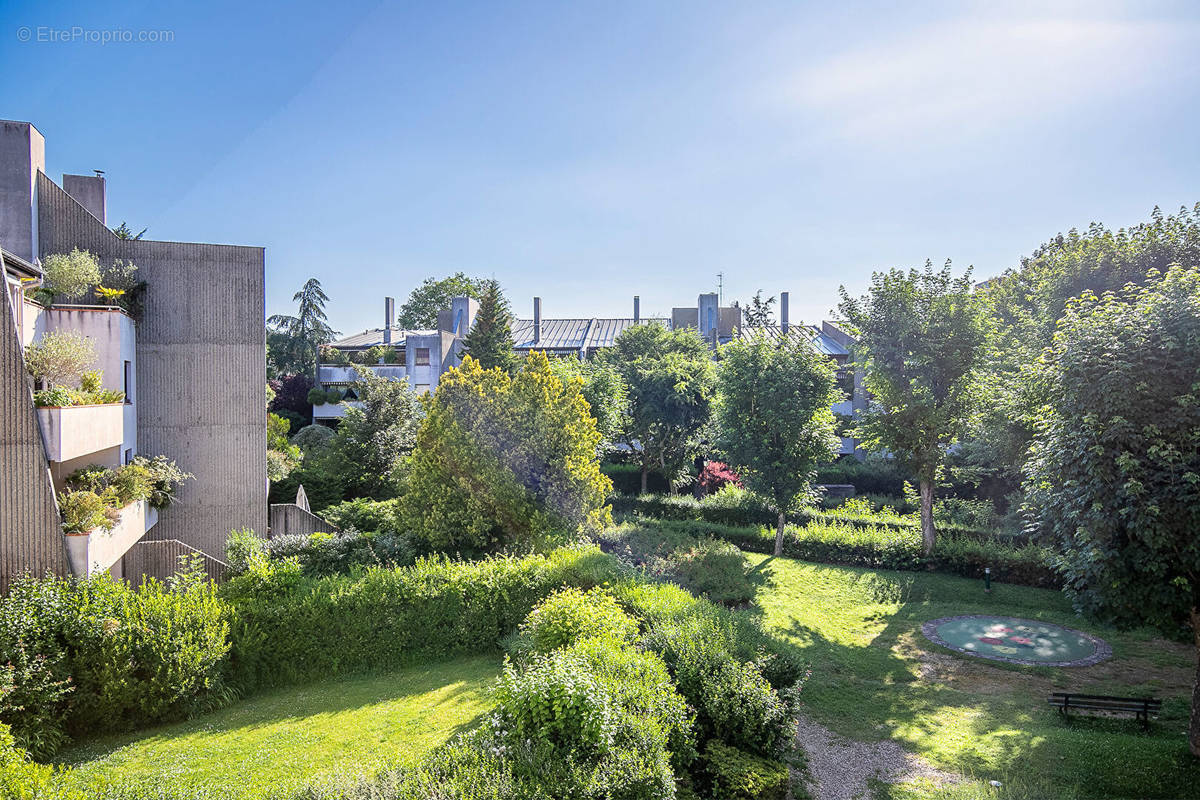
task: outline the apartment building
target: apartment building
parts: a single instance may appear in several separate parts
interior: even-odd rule
[[[107,227],[105,178],[101,175],[64,175],[60,185],[46,175],[45,142],[40,131],[28,122],[0,121],[0,250],[3,254],[5,297],[0,312],[0,585],[23,573],[90,574],[103,570],[139,580],[142,573],[169,575],[180,552],[201,552],[211,561],[221,560],[228,531],[242,526],[266,531],[264,251],[256,247],[120,239]],[[193,476],[179,490],[176,503],[158,513],[147,506],[123,509],[116,529],[64,535],[55,498],[66,476],[82,465],[120,466],[138,454],[168,457]],[[23,348],[57,331],[74,331],[93,341],[105,388],[125,393],[122,403],[35,408]],[[42,258],[76,249],[89,251],[104,265],[118,258],[136,264],[138,278],[146,283],[142,312],[136,320],[127,311],[87,298],[69,303],[36,301],[29,294],[43,281]]]
[[[345,363],[323,363],[318,370],[321,386],[337,388],[345,396],[341,402],[314,405],[314,422],[334,425],[357,400],[354,387],[359,370],[366,369],[389,379],[409,381],[419,391],[434,391],[440,374],[461,363],[461,342],[473,324],[478,304],[472,298],[454,298],[451,308],[439,313],[438,330],[408,331],[394,327],[394,299],[385,297],[385,325],[333,342],[325,352]],[[599,351],[612,346],[619,335],[631,326],[652,322],[674,329],[693,328],[715,347],[756,332],[743,324],[743,311],[737,304],[721,307],[717,293],[700,294],[694,306],[673,307],[670,318],[642,318],[639,296],[634,297],[632,317],[544,318],[541,297],[533,298],[531,317],[511,320],[515,351],[520,355],[542,350],[552,357],[592,358]],[[773,342],[788,339],[805,343],[837,363],[842,388],[848,399],[834,406],[834,413],[849,417],[867,404],[860,371],[851,364],[852,338],[835,323],[826,321],[820,326],[790,325],[788,292],[781,293],[780,324],[760,329]],[[856,440],[843,436],[841,453],[858,453]],[[368,351],[383,355],[369,363]]]

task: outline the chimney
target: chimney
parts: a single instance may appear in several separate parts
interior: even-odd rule
[[[635,295],[633,299],[633,318],[635,324],[640,322],[640,296]]]
[[[388,346],[392,341],[392,329],[394,317],[394,298],[390,297],[385,297],[385,324],[383,336],[383,343]]]
[[[62,188],[68,194],[103,224],[106,224],[106,182],[102,171],[96,170],[95,175],[89,176],[64,174]]]
[[[541,297],[534,297],[533,325],[533,344],[539,344],[541,337]]]
[[[782,333],[787,334],[789,330],[789,292],[785,291],[780,293],[780,325]]]

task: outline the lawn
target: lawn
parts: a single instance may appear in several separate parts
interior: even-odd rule
[[[57,760],[74,768],[63,780],[80,785],[97,778],[116,782],[173,788],[202,788],[212,793],[227,792],[231,798],[257,798],[272,792],[289,793],[330,775],[369,775],[385,765],[410,765],[459,731],[470,727],[488,707],[487,689],[500,670],[495,657],[474,657],[381,675],[337,680],[260,694],[226,708],[189,721],[142,730],[136,733],[88,740],[62,753]]]
[[[752,555],[751,562],[770,574],[770,584],[759,592],[757,603],[767,627],[799,648],[814,669],[803,695],[805,714],[839,734],[859,740],[894,739],[940,768],[968,775],[971,781],[949,792],[960,797],[997,797],[987,781],[1000,780],[1009,796],[1055,797],[1200,797],[1200,767],[1188,752],[1185,733],[1194,665],[1193,651],[1185,645],[1164,641],[1145,631],[1123,633],[1100,627],[1074,615],[1061,593],[998,583],[985,595],[982,582],[937,574],[878,571],[830,566]],[[1114,658],[1092,667],[1062,668],[1011,666],[958,655],[930,643],[920,634],[920,623],[928,619],[968,613],[994,613],[1063,624],[1101,636],[1113,646]],[[1164,699],[1163,717],[1145,734],[1134,721],[1086,718],[1063,722],[1045,702],[1053,690],[1124,695],[1151,693]],[[877,794],[890,797],[927,796],[930,787],[878,787]]]

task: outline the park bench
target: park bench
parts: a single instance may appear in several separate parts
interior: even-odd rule
[[[1048,699],[1048,703],[1058,708],[1060,714],[1066,716],[1071,709],[1105,712],[1111,714],[1126,714],[1133,715],[1142,722],[1143,727],[1148,727],[1150,715],[1157,716],[1161,710],[1162,700],[1152,698],[1134,698],[1066,693],[1053,693]]]

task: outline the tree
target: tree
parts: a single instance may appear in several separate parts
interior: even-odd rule
[[[772,307],[777,299],[773,295],[763,300],[761,288],[751,299],[745,310],[745,324],[747,328],[762,328],[772,324]]]
[[[621,439],[627,411],[628,395],[627,389],[619,373],[612,365],[598,359],[582,360],[575,356],[555,358],[549,361],[551,371],[564,382],[578,381],[581,392],[588,405],[602,439],[601,450],[608,450]]]
[[[840,443],[831,406],[843,398],[836,386],[836,369],[831,359],[818,354],[810,344],[790,339],[777,346],[768,342],[761,332],[748,340],[736,340],[722,349],[718,378],[717,413],[720,449],[747,487],[770,499],[778,516],[774,555],[781,556],[786,513],[798,497],[807,492],[815,476],[817,465],[831,461],[836,456]]]
[[[427,278],[423,283],[411,292],[408,298],[398,311],[398,324],[402,329],[434,329],[437,325],[439,312],[449,308],[454,297],[466,296],[478,299],[482,298],[487,280],[469,277],[460,271],[451,276],[439,280],[432,277]]]
[[[352,497],[368,497],[379,500],[394,497],[399,494],[408,469],[422,415],[420,400],[407,380],[391,380],[380,376],[370,370],[364,370],[354,387],[362,407],[347,407],[332,444],[342,463],[341,468],[348,494]]]
[[[601,438],[576,381],[563,382],[552,373],[545,353],[531,353],[513,376],[498,368],[485,369],[471,356],[442,376],[418,435],[408,489],[401,502],[403,519],[435,549],[511,547],[520,550],[583,529],[597,529],[611,522],[611,511],[605,503],[613,485],[600,471],[597,450]]]
[[[99,262],[89,251],[82,251],[76,248],[68,254],[53,254],[46,257],[43,262],[44,288],[55,296],[60,295],[68,299],[80,299],[101,282],[101,272]]]
[[[463,353],[470,356],[480,364],[483,369],[499,368],[507,372],[513,372],[517,365],[511,328],[511,314],[509,306],[500,289],[498,281],[488,280],[484,285],[473,325],[463,342]]]
[[[96,350],[94,340],[76,331],[49,331],[38,341],[26,346],[25,351],[26,368],[29,374],[46,388],[78,384],[82,376],[96,361]]]
[[[1036,364],[1043,349],[1051,344],[1056,325],[1070,300],[1089,290],[1099,296],[1130,284],[1144,283],[1149,270],[1165,271],[1171,263],[1200,264],[1200,203],[1190,210],[1183,208],[1169,216],[1155,208],[1149,221],[1116,232],[1096,222],[1082,232],[1073,229],[1041,245],[1017,267],[986,283],[982,291],[988,314],[989,345],[981,376],[988,401],[969,437],[970,466],[996,487],[992,494],[1003,494],[1018,488],[1038,414],[1046,399],[1040,395],[1041,382],[1035,379]]]
[[[287,477],[301,463],[302,455],[299,447],[289,443],[288,435],[291,425],[288,420],[274,413],[267,413],[267,455],[268,481],[277,482]]]
[[[1152,270],[1143,283],[1100,297],[1089,291],[1068,304],[1052,343],[1039,364],[1038,377],[1048,401],[1041,413],[1027,471],[1029,508],[1040,531],[1057,542],[1057,566],[1065,580],[1065,589],[1078,609],[1123,626],[1150,625],[1175,636],[1190,626],[1200,656],[1200,492],[1200,270],[1196,264],[1186,268],[1175,265],[1164,274]],[[1190,752],[1200,757],[1200,665],[1198,661],[1189,732]]]
[[[710,421],[715,380],[711,349],[692,328],[669,331],[658,322],[629,327],[617,337],[613,347],[602,355],[603,360],[615,368],[627,388],[629,412],[621,438],[638,454],[641,467],[642,491],[646,492],[648,472],[659,468],[674,492],[691,460],[700,432]]]
[[[856,436],[868,447],[888,450],[916,476],[920,487],[922,534],[925,555],[932,554],[936,541],[933,511],[935,481],[949,446],[967,429],[976,399],[978,366],[983,352],[984,330],[976,296],[972,292],[969,269],[961,278],[953,278],[949,261],[936,273],[927,261],[924,270],[875,272],[867,296],[853,299],[842,286],[839,310],[856,335],[855,358],[865,369],[865,386],[874,399],[856,427]]]
[[[318,279],[310,278],[293,298],[298,304],[297,315],[273,315],[266,321],[270,329],[268,336],[269,345],[276,357],[289,359],[297,366],[296,372],[310,370],[317,381],[318,356],[320,346],[333,340],[339,334],[328,325],[324,308],[328,300]]]
[[[111,229],[117,238],[124,240],[141,240],[148,229],[144,228],[139,232],[135,234],[124,220],[118,227]]]

